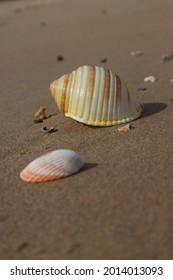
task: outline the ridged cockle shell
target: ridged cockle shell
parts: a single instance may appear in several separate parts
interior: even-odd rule
[[[38,158],[33,161],[20,173],[20,177],[23,181],[30,182],[41,182],[54,180],[69,176],[79,171],[84,165],[84,161],[80,154],[76,153],[75,151],[69,150],[59,149],[61,150],[56,150],[48,153]]]
[[[113,74],[113,72],[102,67],[94,66],[82,66],[70,74],[66,74],[57,80],[54,81],[50,86],[51,93],[60,110],[68,117],[70,117],[78,121],[88,125],[99,126],[110,126],[128,122],[138,118],[141,114],[142,110],[142,106],[131,99],[127,87],[121,78],[117,75]]]

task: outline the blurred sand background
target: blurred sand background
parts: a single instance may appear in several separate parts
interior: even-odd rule
[[[164,63],[161,56],[167,53],[173,53],[173,0],[74,0],[26,1],[0,1],[0,85],[1,107],[0,113],[1,129],[0,237],[0,259],[173,259],[173,253],[173,147],[172,143],[173,99],[173,84],[169,81],[173,76],[173,60]],[[101,65],[110,69],[124,78],[132,96],[144,104],[142,117],[132,123],[133,129],[126,133],[118,132],[117,127],[97,128],[88,127],[64,116],[58,109],[49,92],[49,85],[52,81],[84,64]],[[74,149],[83,155],[87,164],[80,173],[62,180],[37,184],[23,183],[19,177],[19,172],[31,161],[46,152],[61,148]],[[47,114],[57,114],[39,124],[33,124],[33,115],[41,105],[47,106]],[[45,134],[40,131],[41,126],[56,127],[57,133]],[[144,76],[156,75],[158,81],[154,83],[144,83]],[[130,52],[141,49],[143,55],[133,57]],[[146,91],[138,91],[139,87],[146,87]],[[62,61],[57,60],[58,55],[64,56]],[[107,63],[101,63],[104,58]]]

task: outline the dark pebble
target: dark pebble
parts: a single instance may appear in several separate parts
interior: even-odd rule
[[[57,61],[63,61],[64,59],[64,57],[62,55],[58,55],[57,57]]]
[[[105,58],[99,61],[102,63],[106,63],[107,62],[107,58]]]
[[[107,10],[103,10],[101,11],[102,15],[106,15],[107,14]]]
[[[18,252],[19,250],[19,252],[26,248],[27,246],[28,248],[29,243],[28,242],[24,242],[20,245],[19,246],[17,249]]]
[[[136,90],[139,91],[146,91],[148,89],[144,87],[140,87]]]
[[[46,26],[46,22],[42,22],[39,24],[43,27],[45,27]]]
[[[162,60],[165,62],[171,61],[173,58],[173,54],[166,54],[162,56]]]

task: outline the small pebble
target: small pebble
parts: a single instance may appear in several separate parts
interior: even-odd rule
[[[55,132],[57,130],[53,127],[49,128],[45,127],[42,127],[41,130],[42,132],[49,133]]]
[[[64,57],[62,55],[58,55],[57,57],[57,61],[63,61],[64,59]]]
[[[144,78],[144,82],[152,82],[153,83],[157,81],[157,78],[154,76],[149,76]]]
[[[105,58],[99,61],[102,63],[106,63],[107,62],[107,58]]]
[[[140,36],[142,36],[146,34],[142,31],[137,34]]]
[[[46,26],[46,22],[42,22],[39,24],[43,27],[45,27]]]
[[[172,83],[173,82],[173,78],[172,77],[169,81]]]
[[[50,146],[45,146],[45,149],[50,149],[52,147]]]
[[[123,126],[119,127],[118,126],[118,131],[121,132],[126,132],[131,130],[132,128],[131,124],[129,123]]]
[[[145,87],[140,87],[136,90],[139,91],[146,91],[148,89]]]
[[[173,54],[168,54],[170,53],[163,55],[162,57],[162,61],[167,62],[172,60],[173,58]]]
[[[103,10],[101,11],[102,15],[106,15],[107,14],[107,10]]]
[[[143,52],[139,50],[136,50],[131,52],[131,56],[139,56],[143,54]]]

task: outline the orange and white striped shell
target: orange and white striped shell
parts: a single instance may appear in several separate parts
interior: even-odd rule
[[[59,149],[61,150],[56,150],[48,153],[38,158],[33,161],[20,173],[20,177],[23,181],[30,182],[41,182],[54,180],[69,176],[79,171],[84,165],[84,161],[80,154],[76,153],[75,151],[69,150]]]
[[[88,125],[99,126],[111,126],[132,121],[140,116],[142,111],[142,106],[131,99],[126,85],[118,75],[113,74],[113,72],[102,67],[94,66],[82,66],[70,74],[66,74],[57,80],[54,81],[50,86],[51,94],[58,106],[60,111],[64,112],[65,115]]]

